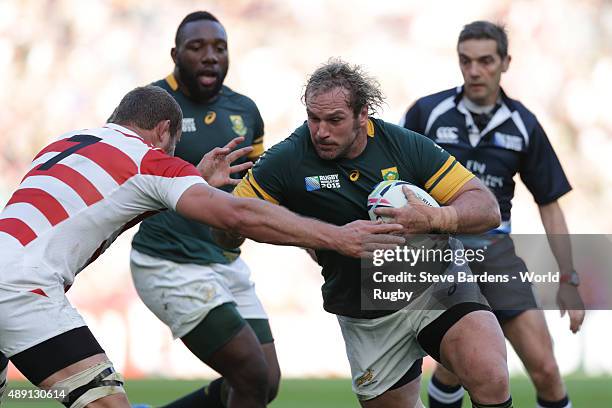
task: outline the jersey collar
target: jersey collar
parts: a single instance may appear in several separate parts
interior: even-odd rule
[[[501,107],[497,110],[485,128],[481,132],[475,124],[473,118],[464,101],[464,89],[462,85],[461,87],[457,87],[457,94],[454,100],[457,110],[464,115],[470,143],[474,148],[482,138],[482,137],[512,117],[513,113],[508,106],[506,102],[509,98],[506,96],[504,91],[500,87],[500,97],[497,103],[501,103]]]
[[[102,127],[111,129],[116,131],[124,135],[125,136],[131,137],[135,137],[139,139],[144,141],[144,139],[140,136],[131,130],[117,124],[113,123],[107,123]]]

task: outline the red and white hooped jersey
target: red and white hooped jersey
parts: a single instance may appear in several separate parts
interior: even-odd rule
[[[76,131],[65,134],[42,150],[34,159],[29,171],[0,214],[0,287],[28,287],[49,284],[71,285],[76,274],[101,254],[121,233],[147,216],[161,209],[174,209],[181,195],[192,185],[205,182],[193,165],[178,158],[169,156],[159,149],[146,144],[143,139],[130,130],[115,124],[107,124],[101,128]]]

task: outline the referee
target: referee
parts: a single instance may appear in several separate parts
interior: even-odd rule
[[[498,234],[480,239],[471,237],[463,241],[467,247],[488,247],[485,262],[470,266],[475,274],[484,271],[503,271],[507,274],[527,270],[523,261],[515,254],[514,245],[508,234],[511,232],[511,206],[515,185],[513,177],[518,173],[539,207],[542,222],[561,273],[561,282],[557,299],[561,311],[569,314],[571,331],[575,333],[579,330],[584,318],[584,311],[581,307],[571,306],[570,299],[579,299],[577,292],[579,279],[573,267],[567,226],[558,199],[570,191],[571,187],[545,132],[535,116],[521,103],[508,97],[500,86],[501,75],[508,69],[511,58],[508,54],[508,40],[504,27],[485,21],[476,21],[465,26],[459,36],[457,47],[460,68],[464,79],[464,85],[421,98],[407,111],[402,123],[405,128],[424,134],[457,158],[466,168],[476,174],[495,195],[499,203],[502,219],[501,225],[493,232]],[[572,407],[553,353],[552,343],[543,312],[539,310],[530,285],[512,279],[506,286],[481,284],[481,290],[491,305],[506,336],[524,364],[537,391],[537,408],[567,408]],[[461,408],[464,391],[455,375],[438,365],[429,385],[429,407],[434,408]]]

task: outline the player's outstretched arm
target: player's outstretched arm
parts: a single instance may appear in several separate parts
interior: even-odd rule
[[[500,223],[500,211],[497,201],[494,196],[477,178],[473,178],[463,185],[449,200],[446,205],[439,208],[430,207],[417,198],[409,188],[405,187],[403,189],[408,201],[408,205],[401,208],[380,208],[375,210],[376,215],[390,217],[396,222],[404,226],[404,233],[411,234],[423,234],[435,232],[454,233],[482,233],[497,227]]]
[[[392,249],[404,243],[404,239],[393,234],[402,231],[402,225],[375,223],[370,221],[360,220],[341,226],[337,226],[297,215],[281,206],[272,204],[263,200],[237,197],[203,184],[197,184],[186,190],[179,199],[175,209],[182,215],[222,230],[228,230],[234,233],[257,241],[275,244],[332,250],[353,257],[370,257],[375,249]]]

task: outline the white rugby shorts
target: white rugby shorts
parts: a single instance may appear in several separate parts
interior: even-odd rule
[[[251,272],[247,264],[239,258],[229,264],[212,264],[206,265],[177,263],[169,260],[153,257],[132,249],[130,259],[131,270],[134,284],[138,294],[147,307],[163,322],[170,328],[174,338],[181,338],[195,328],[207,315],[211,310],[225,303],[234,302],[239,313],[246,319],[267,319],[268,317],[255,291],[255,286],[250,278]]]
[[[0,285],[0,350],[6,357],[10,357],[58,335],[79,327],[86,326],[85,321],[78,312],[70,303],[64,292],[64,287],[59,283],[52,285],[32,286],[28,285],[6,284]]]

